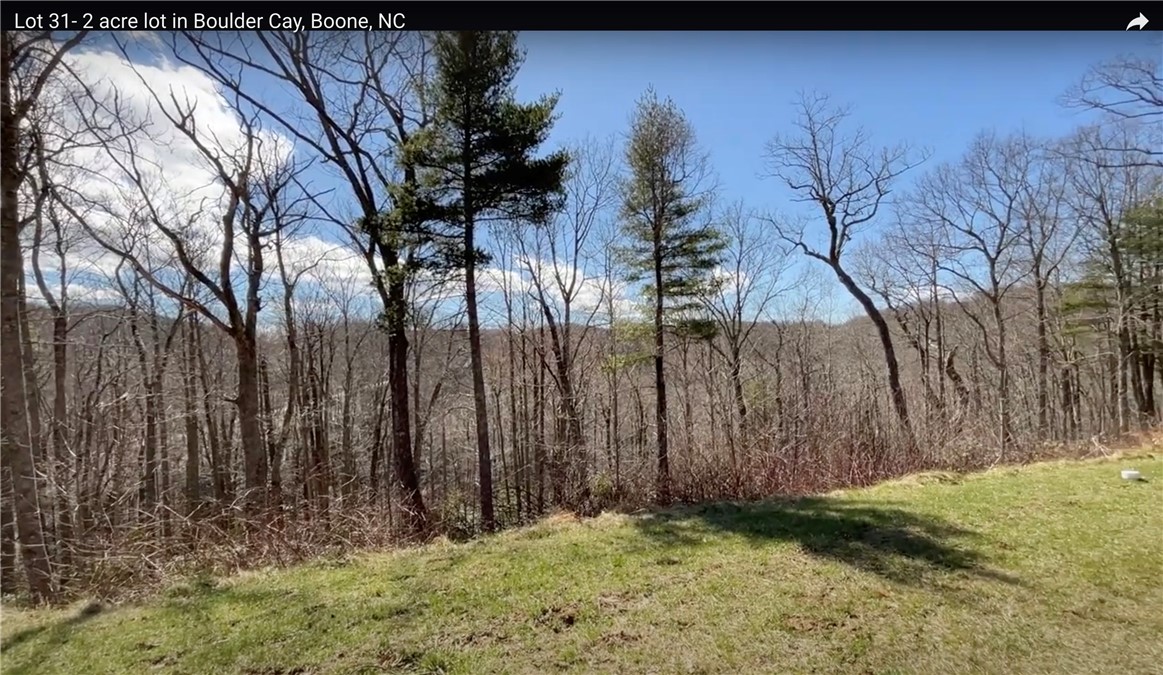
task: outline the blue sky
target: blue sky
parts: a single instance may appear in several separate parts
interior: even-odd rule
[[[800,208],[774,180],[764,177],[763,145],[775,134],[790,131],[795,95],[802,90],[828,93],[836,103],[854,105],[851,123],[864,126],[876,141],[891,145],[903,141],[930,149],[932,156],[926,166],[957,159],[979,131],[1026,131],[1040,137],[1065,135],[1087,119],[1079,112],[1063,108],[1056,100],[1094,64],[1124,53],[1160,55],[1158,35],[1136,32],[1036,33],[875,32],[827,33],[560,33],[523,33],[528,58],[518,77],[518,94],[523,100],[558,89],[560,118],[552,138],[556,141],[624,133],[635,101],[649,85],[675,100],[693,124],[720,177],[723,197],[758,209],[788,211]],[[839,320],[857,308],[839,297],[833,318]]]
[[[1036,135],[1064,135],[1080,123],[1080,115],[1057,104],[1056,99],[1095,63],[1125,52],[1143,53],[1161,48],[1149,46],[1150,33],[875,33],[524,33],[521,38],[529,56],[517,79],[521,98],[560,89],[560,119],[553,135],[557,140],[624,132],[635,101],[650,84],[682,106],[711,155],[728,199],[740,198],[758,207],[772,202],[773,182],[760,178],[763,145],[775,134],[787,130],[798,90],[815,90],[831,95],[837,103],[854,104],[852,122],[865,126],[875,138],[887,143],[906,141],[931,148],[934,162],[955,159],[980,130],[1017,131],[1023,128]]]
[[[718,175],[723,201],[739,200],[752,209],[790,214],[803,209],[776,180],[764,177],[764,145],[776,134],[792,131],[795,113],[792,103],[800,91],[827,93],[835,103],[854,106],[850,123],[866,127],[874,142],[893,145],[904,141],[932,152],[928,164],[904,177],[897,190],[907,189],[910,179],[940,162],[956,160],[980,131],[993,130],[1003,134],[1023,130],[1039,137],[1062,136],[1088,120],[1082,113],[1061,107],[1057,99],[1093,65],[1122,54],[1162,55],[1158,32],[1110,32],[1079,33],[829,32],[796,33],[526,32],[520,36],[528,56],[517,78],[518,97],[526,101],[556,90],[561,96],[550,146],[566,144],[587,137],[624,137],[636,101],[649,86],[674,99],[692,123]],[[830,286],[833,303],[821,309],[826,319],[844,320],[860,311],[823,269],[818,277]],[[145,40],[131,45],[131,58],[139,63],[169,62],[156,43]],[[213,86],[168,69],[153,74],[164,88],[177,81],[200,86],[212,98]],[[138,76],[106,69],[103,76],[113,88],[138,84]],[[344,236],[330,224],[316,232],[324,247],[339,245]],[[320,173],[317,184],[337,187],[335,194],[350,202],[349,194],[335,178]],[[273,87],[268,103],[279,110],[296,105]],[[802,267],[819,269],[819,263],[798,258]],[[201,117],[214,112],[210,102],[199,107]],[[109,49],[107,41],[99,40],[90,48]],[[881,226],[893,216],[884,210]]]

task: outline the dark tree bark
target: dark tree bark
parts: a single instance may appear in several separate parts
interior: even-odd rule
[[[405,168],[402,183],[396,179],[391,163],[382,161],[385,155],[396,154],[411,134],[427,125],[427,113],[408,88],[396,84],[399,74],[412,83],[426,79],[427,46],[403,33],[383,32],[365,35],[316,33],[253,34],[263,57],[239,56],[229,41],[202,35],[187,36],[195,48],[194,56],[184,60],[262,112],[339,171],[357,201],[361,218],[357,224],[336,221],[349,233],[367,263],[383,306],[389,341],[388,370],[392,432],[392,462],[397,484],[408,507],[409,527],[418,535],[428,530],[428,517],[414,460],[408,382],[407,294],[410,258],[401,241],[407,233],[385,225],[384,217],[394,209],[389,189],[398,183],[407,186],[415,181],[414,169]],[[247,90],[238,69],[278,79],[292,88],[318,125],[304,125],[298,118],[280,112]],[[332,100],[354,101],[346,110]]]
[[[200,436],[197,397],[197,365],[193,334],[197,327],[194,315],[190,314],[184,323],[185,327],[183,345],[184,360],[183,367],[183,384],[184,410],[183,415],[186,457],[185,462],[185,481],[186,515],[192,518],[197,514],[201,499],[200,488]]]
[[[25,141],[24,124],[48,82],[60,65],[66,54],[84,39],[86,32],[78,32],[54,46],[50,32],[34,35],[5,30],[0,37],[0,229],[0,419],[2,431],[0,451],[4,465],[11,471],[16,528],[31,598],[37,602],[54,600],[55,591],[39,508],[35,460],[26,408],[25,366],[20,331],[24,263],[20,235],[25,224],[20,204],[20,191],[28,176],[27,164],[21,160]]]
[[[895,179],[916,164],[909,163],[907,148],[901,147],[876,151],[869,147],[866,135],[859,129],[846,138],[841,127],[849,111],[830,107],[827,97],[817,95],[803,98],[799,104],[799,133],[791,137],[777,137],[769,145],[769,157],[773,174],[802,196],[802,201],[812,203],[820,209],[828,235],[828,250],[820,252],[806,244],[802,230],[797,232],[780,223],[775,223],[780,236],[808,256],[827,264],[844,287],[859,303],[875,326],[882,348],[893,406],[911,452],[917,448],[911,423],[906,397],[901,383],[899,366],[888,325],[880,311],[845,269],[843,253],[857,231],[876,217]]]

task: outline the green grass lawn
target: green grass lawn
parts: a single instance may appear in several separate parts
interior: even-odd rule
[[[580,522],[563,518],[464,544],[450,544],[179,585],[149,602],[86,615],[76,608],[32,612],[4,608],[0,668],[2,673],[339,673],[412,672],[785,673],[1163,673],[1163,457],[1142,455],[1116,461],[1048,464],[968,476],[930,473],[868,489],[794,501],[712,505],[637,516],[608,515]],[[1126,465],[1141,469],[1150,482],[1123,483],[1117,471]]]

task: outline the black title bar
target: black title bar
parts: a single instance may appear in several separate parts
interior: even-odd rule
[[[922,30],[1126,30],[1130,22],[1157,5],[1145,2],[1068,1],[890,2],[838,0],[828,1],[641,1],[515,1],[359,2],[344,0],[302,4],[264,1],[144,3],[65,0],[6,0],[0,7],[3,30],[359,30]],[[1147,26],[1132,26],[1130,30],[1157,30],[1163,23],[1163,15],[1147,18]]]

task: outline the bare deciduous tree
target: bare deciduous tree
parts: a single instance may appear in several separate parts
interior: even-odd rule
[[[1095,65],[1061,98],[1066,107],[1099,112],[1108,119],[1125,126],[1129,123],[1139,127],[1145,134],[1136,142],[1128,144],[1114,143],[1102,146],[1101,163],[1107,168],[1132,165],[1163,167],[1163,78],[1160,70],[1163,59],[1139,56],[1124,56]]]
[[[356,202],[357,218],[349,219],[330,204],[316,203],[327,218],[345,230],[365,260],[382,303],[389,340],[388,370],[395,478],[407,504],[412,530],[419,534],[427,530],[428,517],[411,451],[413,446],[408,383],[407,288],[414,272],[418,231],[390,216],[397,207],[392,192],[416,180],[415,167],[397,162],[410,137],[428,124],[429,114],[420,95],[428,72],[428,47],[422,35],[388,32],[357,34],[306,32],[302,33],[254,33],[254,49],[243,48],[235,36],[208,34],[183,36],[194,48],[194,55],[183,60],[239,96],[293,136],[338,174]],[[290,91],[296,106],[289,110],[277,110],[247,86],[253,77],[272,78]],[[303,124],[302,107],[312,123]]]
[[[981,331],[987,356],[998,372],[997,388],[999,452],[1003,458],[1014,443],[1011,400],[1010,341],[1006,297],[1013,288],[1027,279],[1029,268],[1022,264],[1020,247],[1025,233],[1022,202],[1029,190],[1039,149],[1029,137],[998,138],[987,134],[979,137],[959,164],[940,167],[922,180],[915,197],[916,209],[911,216],[915,221],[939,224],[941,257],[938,268],[953,280],[949,290],[966,315]],[[987,309],[983,312],[976,306],[984,300]]]
[[[171,92],[167,100],[149,88],[156,109],[201,158],[224,193],[224,199],[177,193],[139,149],[140,135],[124,135],[116,140],[105,139],[106,156],[131,187],[123,194],[123,204],[102,204],[104,213],[84,214],[76,204],[91,204],[94,196],[74,191],[61,196],[60,203],[100,245],[130,264],[135,271],[170,299],[200,314],[234,341],[237,359],[237,393],[231,400],[237,406],[248,503],[256,509],[265,503],[269,477],[268,457],[261,424],[257,335],[261,285],[265,279],[264,250],[273,234],[302,220],[305,195],[296,189],[298,176],[307,167],[282,156],[277,139],[263,132],[255,120],[240,119],[241,135],[236,147],[199,131],[195,102]],[[206,298],[201,298],[166,278],[149,257],[150,246],[164,245]],[[122,125],[133,118],[128,112],[91,94],[90,130],[101,138],[104,119],[112,118]],[[208,260],[217,248],[216,265]]]
[[[575,353],[579,344],[585,344],[600,304],[593,300],[589,306],[578,306],[594,288],[594,282],[585,271],[592,244],[591,235],[602,220],[611,218],[617,199],[617,176],[612,143],[590,139],[575,146],[571,152],[571,163],[565,186],[566,198],[564,211],[547,227],[526,231],[518,240],[521,262],[547,328],[554,366],[550,372],[557,390],[566,428],[566,470],[580,487],[585,483],[584,474],[577,476],[577,469],[583,466],[585,442],[582,413],[578,391]]]
[[[911,164],[905,148],[878,149],[822,96],[802,99],[799,128],[768,147],[770,167],[811,215],[785,213],[770,226],[743,202],[713,208],[710,158],[695,148],[691,122],[658,101],[635,126],[624,168],[603,141],[577,140],[560,197],[465,207],[513,156],[464,152],[465,134],[449,133],[459,113],[512,121],[509,98],[484,112],[471,101],[436,112],[428,33],[218,32],[120,37],[149,41],[151,60],[116,41],[66,53],[57,34],[4,34],[6,126],[24,109],[14,137],[4,128],[3,335],[4,441],[0,480],[0,590],[38,598],[112,592],[107,579],[159,579],[177,564],[282,565],[331,551],[387,546],[422,535],[470,536],[494,525],[528,522],[554,509],[638,508],[660,498],[687,502],[815,493],[927,469],[974,469],[1004,460],[1093,451],[1109,437],[1157,424],[1163,380],[1163,181],[1157,161],[1157,74],[1145,60],[1100,67],[1076,93],[1092,124],[1060,140],[985,134],[961,160],[925,176],[904,200],[892,193]],[[517,107],[542,122],[512,141],[513,123],[466,137],[473,143],[524,147],[535,164],[552,115],[548,106]],[[237,508],[265,488],[275,509],[262,523]],[[457,257],[470,247],[489,248],[494,259],[472,256],[473,298]],[[486,74],[520,50],[508,33],[497,46]],[[557,186],[563,155],[552,154],[542,178]],[[443,38],[447,60],[476,37]],[[524,170],[502,181],[524,197]],[[865,312],[841,321],[850,296]],[[472,237],[460,227],[470,209]]]
[[[767,155],[773,175],[781,180],[804,201],[819,207],[827,233],[825,247],[820,249],[806,239],[803,228],[796,229],[777,222],[776,231],[781,238],[810,257],[826,264],[847,291],[857,300],[876,328],[884,354],[893,406],[906,434],[912,437],[908,407],[891,333],[882,313],[865,290],[861,288],[845,266],[844,254],[853,237],[877,217],[896,178],[917,164],[910,160],[907,146],[877,149],[871,147],[867,133],[860,128],[846,135],[842,126],[851,113],[848,109],[833,107],[825,95],[804,95],[798,105],[797,135],[774,138],[768,145]]]
[[[728,436],[734,464],[736,447],[747,434],[746,424],[748,411],[744,389],[744,352],[753,344],[752,334],[777,298],[795,283],[782,278],[791,261],[784,251],[769,245],[760,234],[759,219],[739,201],[725,208],[717,218],[727,243],[720,268],[715,273],[717,280],[715,292],[704,299],[706,309],[714,318],[723,342],[711,341],[712,348],[727,361],[729,378],[736,417],[734,428]]]
[[[3,195],[0,211],[0,362],[0,415],[2,419],[3,459],[7,475],[13,486],[16,531],[19,536],[21,555],[32,597],[37,601],[49,600],[54,596],[53,580],[39,515],[35,455],[26,413],[27,398],[20,330],[24,262],[20,238],[27,221],[20,204],[20,190],[35,169],[35,153],[30,153],[25,124],[66,55],[83,41],[87,31],[80,31],[59,42],[55,33],[4,31],[0,38],[0,138],[0,191]]]

